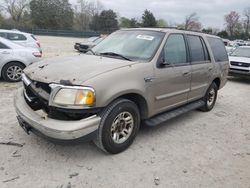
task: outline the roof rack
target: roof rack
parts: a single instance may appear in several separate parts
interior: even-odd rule
[[[163,29],[174,29],[183,31],[187,31],[201,33],[212,35],[213,35],[215,34],[204,33],[206,32],[198,31],[190,30],[178,27],[158,27],[156,28]]]

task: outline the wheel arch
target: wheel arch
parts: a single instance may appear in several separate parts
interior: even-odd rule
[[[119,98],[127,99],[132,101],[133,102],[138,106],[140,113],[141,120],[142,119],[146,119],[148,116],[148,104],[145,98],[141,95],[137,93],[125,93],[127,94],[122,94],[118,96],[117,96],[113,99],[112,100],[110,103],[118,99]]]
[[[16,60],[12,61],[9,61],[2,66],[0,71],[1,75],[0,75],[2,78],[3,72],[4,67],[11,63],[18,63],[25,67],[27,66],[22,62],[20,61],[14,61]]]
[[[217,86],[218,89],[220,89],[221,81],[219,77],[215,78],[213,81]]]

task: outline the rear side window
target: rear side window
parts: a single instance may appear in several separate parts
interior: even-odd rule
[[[182,34],[171,34],[168,38],[164,48],[164,57],[166,62],[170,64],[180,64],[187,63],[187,58],[186,47],[184,38]]]
[[[208,41],[212,50],[214,57],[216,62],[228,61],[228,57],[223,41],[219,38],[208,37]]]
[[[9,47],[4,44],[0,42],[0,49],[9,49]]]
[[[27,39],[23,34],[13,33],[8,33],[7,36],[8,39],[11,40],[16,41],[27,40]]]
[[[7,33],[1,32],[0,33],[0,37],[8,39],[7,38]]]
[[[29,35],[35,40],[37,40],[34,35]]]
[[[198,63],[206,61],[210,60],[209,59],[207,48],[205,44],[205,43],[201,37],[192,35],[187,35],[188,42],[190,51],[191,59],[192,62],[194,63]]]

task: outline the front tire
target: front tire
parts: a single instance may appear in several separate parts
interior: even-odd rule
[[[5,81],[12,82],[17,82],[21,81],[21,76],[22,72],[25,67],[25,66],[18,62],[12,62],[7,64],[3,67],[2,72],[2,76]]]
[[[205,103],[205,105],[201,108],[200,109],[201,111],[206,112],[211,111],[213,108],[215,104],[217,97],[218,92],[218,88],[216,84],[213,82],[208,89],[203,99],[203,100]]]
[[[112,103],[103,111],[101,115],[102,119],[99,127],[97,139],[94,141],[97,146],[104,151],[112,154],[116,154],[121,152],[127,149],[133,142],[135,138],[139,128],[140,124],[140,114],[137,105],[133,102],[129,100],[125,99],[118,99]]]

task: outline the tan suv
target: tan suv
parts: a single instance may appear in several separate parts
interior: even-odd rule
[[[227,54],[222,40],[218,37],[201,33],[171,29],[142,29],[119,30],[113,33],[86,54],[76,55],[72,57],[61,57],[45,60],[40,63],[32,65],[25,69],[22,75],[24,86],[19,89],[15,97],[15,103],[19,124],[28,134],[31,132],[55,141],[78,141],[84,139],[92,139],[103,150],[113,154],[121,152],[131,145],[142,123],[151,126],[155,126],[186,112],[198,108],[204,111],[210,111],[214,106],[217,96],[217,91],[225,85],[229,67]]]

